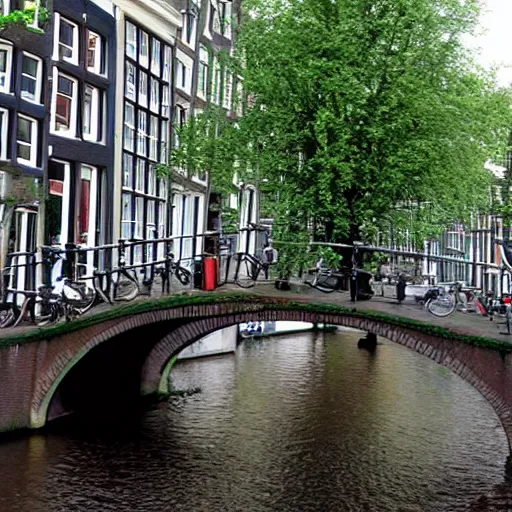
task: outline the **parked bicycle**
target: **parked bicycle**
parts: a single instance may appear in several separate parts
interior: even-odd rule
[[[94,270],[93,275],[93,282],[95,293],[99,299],[106,303],[111,305],[117,302],[124,302],[133,300],[140,294],[140,286],[136,274],[133,270],[126,268],[126,244],[124,240],[120,240],[119,245],[118,267],[116,269],[104,270]]]
[[[22,321],[27,320],[38,326],[44,326],[55,322],[64,316],[68,321],[75,317],[83,314],[91,308],[94,303],[95,296],[94,289],[90,287],[84,282],[69,279],[66,275],[58,276],[54,285],[47,285],[39,287],[37,291],[21,290],[6,288],[6,295],[12,298],[4,310],[4,320],[0,324],[0,328],[19,325]],[[61,254],[65,251],[50,247],[43,247],[43,260],[34,264],[43,264],[53,268],[57,262],[62,259]],[[18,304],[18,295],[25,296],[20,307]]]
[[[269,270],[271,265],[275,263],[273,253],[266,251],[263,257],[243,252],[238,252],[233,255],[235,259],[236,263],[234,278],[234,282],[239,286],[243,288],[250,288],[254,286],[259,276],[263,273],[265,279],[269,279]],[[243,228],[239,231],[257,231],[269,234],[268,230],[264,227],[250,222],[247,228]],[[267,254],[273,257],[267,260]]]

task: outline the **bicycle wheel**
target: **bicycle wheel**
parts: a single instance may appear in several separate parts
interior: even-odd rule
[[[189,285],[191,281],[192,275],[188,270],[180,266],[176,266],[175,270],[175,274],[180,283],[185,286]]]
[[[315,277],[311,285],[316,289],[324,293],[332,293],[337,289],[338,285],[338,277],[335,275],[333,275],[329,272],[318,272]]]
[[[256,282],[259,272],[259,266],[255,260],[254,262],[251,258],[244,254],[240,258],[238,263],[235,277],[235,281],[237,285],[243,288],[250,288],[254,286]]]
[[[140,291],[139,285],[135,277],[133,277],[126,271],[120,272],[117,282],[114,285],[114,301],[130,301],[135,299],[138,295]]]
[[[86,282],[77,282],[67,281],[64,287],[64,298],[66,302],[77,316],[80,316],[90,309],[91,309],[95,302],[96,296],[96,290],[87,286]]]
[[[40,327],[48,326],[54,323],[58,320],[60,316],[59,311],[59,305],[55,302],[43,302],[41,305],[41,310],[38,315],[35,319],[35,324]]]
[[[427,304],[427,308],[429,312],[436,316],[440,317],[444,317],[448,316],[454,312],[455,308],[455,300],[452,294],[446,295],[441,295],[434,299],[431,299]]]
[[[7,328],[13,326],[15,322],[16,322],[20,315],[20,310],[16,305],[12,304],[0,304],[0,329]]]

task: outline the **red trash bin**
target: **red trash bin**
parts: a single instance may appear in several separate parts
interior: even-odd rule
[[[218,281],[218,272],[217,257],[204,257],[204,290],[208,291],[212,291],[216,289]]]

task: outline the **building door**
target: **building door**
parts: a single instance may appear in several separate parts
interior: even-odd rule
[[[96,233],[97,217],[98,191],[98,173],[97,168],[82,164],[77,169],[77,177],[75,191],[75,216],[74,242],[83,247],[95,247],[97,237]],[[86,266],[81,268],[80,275],[92,275],[94,267],[95,255],[93,251],[89,251],[83,261]]]
[[[37,239],[37,217],[38,213],[36,208],[32,209],[23,207],[20,207],[15,210],[11,225],[9,247],[9,252],[24,253],[34,253],[36,249]],[[35,268],[29,264],[33,261],[31,257],[27,255],[20,255],[12,258],[9,264],[13,266],[13,270],[10,275],[9,284],[9,288],[17,290],[35,290],[36,286],[36,277]],[[18,305],[22,303],[24,298],[22,295],[18,295],[17,299]]]

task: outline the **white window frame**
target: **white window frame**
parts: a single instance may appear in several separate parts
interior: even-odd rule
[[[135,102],[136,98],[137,79],[136,66],[129,61],[125,61],[125,89],[124,96],[129,99]],[[128,81],[129,74],[127,69],[133,69],[133,82]]]
[[[161,116],[168,119],[170,116],[170,87],[167,85],[163,85],[162,89],[161,104],[162,105]]]
[[[6,67],[4,85],[3,87],[0,87],[0,93],[5,93],[9,94],[11,89],[12,62],[13,56],[13,45],[0,40],[0,50],[3,50],[7,52],[6,63]]]
[[[223,25],[223,36],[228,39],[232,39],[232,2],[226,2],[225,5],[224,17],[222,25]]]
[[[197,21],[196,17],[193,12],[183,10],[181,11],[182,17],[182,26],[181,39],[184,44],[193,49],[195,48],[195,44],[197,25]],[[192,27],[189,33],[189,23],[188,25],[189,16],[192,21]]]
[[[139,65],[149,70],[150,64],[150,53],[149,44],[150,38],[148,33],[140,29],[138,30],[139,36]],[[146,49],[146,53],[144,55],[143,51],[144,47]]]
[[[20,91],[21,98],[32,103],[41,104],[42,82],[42,59],[34,55],[27,52],[23,52],[22,59],[28,58],[33,60],[37,62],[37,66],[35,80],[36,84],[35,89],[34,100],[23,96],[23,90]],[[31,76],[23,73],[23,62],[22,65],[22,81],[25,76],[31,79],[35,78]]]
[[[157,39],[153,37],[151,39],[151,60],[150,69],[152,74],[159,77],[161,76],[162,49],[162,43]],[[158,48],[158,61],[159,62],[155,63],[155,48]]]
[[[31,139],[30,143],[22,142],[18,141],[18,135],[16,132],[16,140],[17,146],[20,144],[24,146],[28,146],[30,149],[30,158],[29,160],[19,157],[17,150],[17,162],[23,165],[36,168],[37,166],[38,132],[38,121],[30,117],[20,114],[18,114],[18,121],[20,118],[31,122]]]
[[[131,153],[123,152],[123,166],[122,170],[123,174],[123,189],[128,190],[133,190],[133,161],[134,157]],[[126,169],[127,158],[130,162],[130,167],[128,171]],[[129,184],[125,184],[128,180]],[[126,179],[129,177],[129,180]]]
[[[224,80],[224,86],[223,103],[223,107],[229,111],[231,110],[232,92],[233,77],[231,73],[225,67]]]
[[[122,209],[121,230],[121,234],[122,238],[127,239],[132,239],[133,226],[135,222],[133,218],[133,207],[132,200],[133,196],[129,193],[122,193]],[[126,211],[124,207],[127,200],[129,206]],[[125,236],[125,227],[129,231],[128,236]],[[125,211],[129,213],[126,219]]]
[[[79,28],[77,24],[60,15],[57,11],[55,14],[54,37],[54,51],[53,60],[58,61],[62,60],[78,66],[79,40]],[[73,41],[71,49],[72,51],[72,57],[64,57],[60,60],[59,52],[61,43],[60,40],[60,24],[62,20],[67,23],[73,27]],[[65,47],[69,48],[66,44]]]
[[[158,80],[150,76],[149,82],[150,96],[150,110],[155,113],[159,113],[160,101],[160,84]],[[157,91],[155,96],[154,91]],[[153,87],[156,86],[156,89]]]
[[[136,158],[135,165],[135,191],[140,193],[144,193],[145,177],[145,164],[146,162],[144,158]],[[139,167],[139,163],[142,165]]]
[[[158,137],[159,117],[151,115],[149,122],[150,123],[149,128],[149,159],[153,161],[158,161]]]
[[[0,108],[0,117],[2,117],[2,121],[0,133],[0,160],[4,161],[7,160],[8,132],[9,134],[9,111],[4,108]]]
[[[94,53],[94,62],[93,66],[87,65],[87,70],[92,73],[103,75],[102,70],[103,46],[104,42],[102,37],[97,33],[91,30],[87,30],[87,46],[86,51],[89,52],[89,44],[90,36],[96,37],[98,44]],[[87,54],[87,62],[88,60],[88,52]]]
[[[77,79],[69,75],[60,72],[57,67],[54,67],[53,72],[53,79],[51,113],[51,121],[50,132],[55,135],[72,138],[76,137],[77,127],[77,111],[78,89],[78,83]],[[72,87],[70,125],[69,130],[56,130],[56,112],[57,106],[58,84],[59,75],[72,82]]]
[[[207,95],[208,86],[209,64],[209,54],[205,47],[201,46],[199,52],[198,77],[197,95],[201,98],[205,100]]]
[[[136,138],[135,134],[136,132],[135,125],[136,121],[135,108],[131,103],[125,101],[123,128],[123,148],[131,152],[135,152],[136,146]],[[127,142],[128,138],[126,136],[127,130],[130,130],[133,136],[131,139],[132,141],[132,146],[130,147],[127,146]],[[127,117],[126,112],[131,109],[133,116],[133,124],[127,122]]]
[[[156,186],[157,188],[156,171],[155,166],[151,164],[148,165],[147,178],[147,194],[151,196],[156,196]]]
[[[138,92],[139,92],[138,97],[138,104],[147,109],[149,100],[148,96],[149,80],[149,74],[139,69]],[[146,84],[144,89],[142,82],[144,76]]]
[[[136,62],[138,54],[137,55],[138,49],[138,27],[129,21],[126,21],[125,26],[125,54]],[[134,38],[130,40],[128,39],[129,31],[128,26],[133,27]],[[131,50],[134,50],[132,55]],[[127,50],[130,48],[130,51]]]
[[[100,142],[100,138],[99,136],[101,132],[100,128],[101,126],[101,122],[100,101],[101,93],[99,89],[89,84],[85,84],[84,89],[84,109],[83,120],[85,120],[85,90],[88,86],[92,89],[91,108],[90,125],[91,131],[90,135],[85,133],[85,125],[83,128],[83,139],[92,142]]]
[[[169,149],[169,120],[161,120],[160,148],[160,152],[159,159],[160,163],[167,164],[168,155]]]
[[[162,80],[167,83],[171,83],[172,75],[172,64],[173,60],[172,55],[172,48],[165,44],[163,54],[163,67]]]
[[[135,214],[134,218],[135,222],[135,226],[134,239],[143,239],[144,235],[144,206],[145,200],[144,202],[144,197],[140,196],[135,196]]]
[[[137,119],[137,135],[136,154],[147,157],[147,153],[148,127],[148,113],[142,110],[138,110]]]

